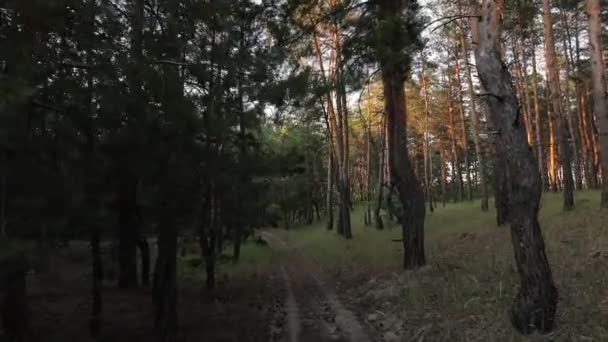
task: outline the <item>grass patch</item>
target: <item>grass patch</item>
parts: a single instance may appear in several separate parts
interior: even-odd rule
[[[331,270],[353,270],[363,273],[364,277],[349,286],[355,288],[364,286],[365,279],[386,275],[383,281],[398,290],[399,296],[388,301],[400,303],[406,336],[424,336],[424,340],[435,341],[530,341],[530,337],[523,337],[512,328],[508,316],[510,305],[519,285],[519,279],[514,262],[509,227],[496,227],[494,210],[484,213],[479,210],[479,201],[447,205],[427,214],[425,233],[428,267],[418,272],[401,272],[402,244],[391,240],[401,238],[401,228],[396,226],[380,231],[364,226],[361,207],[353,213],[353,240],[345,240],[326,230],[323,222],[286,231],[277,231],[304,255]],[[604,323],[608,313],[608,273],[605,268],[608,261],[608,213],[599,209],[599,191],[580,191],[575,194],[576,202],[574,211],[563,212],[563,194],[547,193],[543,195],[539,218],[546,244],[546,249],[560,297],[555,331],[546,338],[531,340],[576,341],[608,341],[608,326]],[[353,298],[366,296],[364,292],[351,294]]]

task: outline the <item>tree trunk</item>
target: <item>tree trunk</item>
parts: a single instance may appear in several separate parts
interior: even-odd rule
[[[472,122],[473,138],[479,171],[479,183],[481,187],[481,211],[488,211],[488,193],[485,172],[485,162],[479,135],[480,131],[478,114],[476,101],[475,90],[473,84],[473,79],[471,69],[469,62],[469,49],[465,34],[462,28],[460,36],[462,52],[465,64],[465,72],[468,85],[470,106],[470,110]]]
[[[397,189],[402,208],[402,216],[400,220],[402,225],[405,269],[415,269],[425,265],[424,238],[424,230],[425,210],[424,197],[408,156],[408,150],[406,140],[406,108],[404,84],[405,76],[386,66],[382,66],[382,74],[385,102],[385,112],[388,130],[388,160],[391,172],[391,181]]]
[[[384,113],[386,118],[387,132],[387,159],[390,171],[390,181],[395,187],[402,206],[400,221],[402,227],[404,255],[403,265],[405,269],[416,269],[425,265],[424,234],[425,208],[424,194],[417,179],[408,154],[407,137],[407,112],[404,83],[407,78],[406,66],[399,63],[400,59],[382,58],[383,53],[376,51],[380,57],[380,66],[384,97]],[[402,15],[404,8],[404,2],[386,0],[378,3],[379,21],[385,24],[395,20],[395,15]],[[398,39],[405,34],[400,25],[388,25],[388,31],[386,36]],[[401,50],[392,50],[390,56],[400,56]]]
[[[333,229],[334,217],[333,191],[334,168],[333,155],[331,145],[331,139],[330,132],[328,132],[328,154],[327,158],[328,162],[327,169],[327,178],[326,201],[327,223],[326,227],[328,231]]]
[[[175,342],[177,333],[177,248],[176,213],[178,209],[173,201],[174,198],[178,197],[179,183],[173,183],[180,180],[174,174],[176,154],[168,154],[163,167],[162,183],[160,188],[163,198],[161,202],[162,210],[158,239],[158,254],[155,272],[154,284],[155,304],[155,319],[157,331],[157,336],[160,342]],[[161,68],[164,81],[162,104],[164,113],[180,114],[184,104],[184,86],[178,67],[170,65],[166,65]],[[167,2],[167,11],[168,15],[165,33],[165,54],[168,59],[180,60],[182,55],[181,36],[179,32],[180,14],[180,1]],[[180,142],[170,141],[170,148],[175,148]]]
[[[582,182],[580,156],[579,153],[581,151],[577,132],[576,115],[571,109],[570,83],[572,65],[572,61],[569,48],[570,42],[570,29],[566,14],[562,7],[560,18],[561,16],[562,25],[565,31],[563,35],[563,46],[565,61],[564,65],[566,78],[565,80],[564,95],[566,109],[564,114],[566,118],[572,146],[572,152],[574,180],[574,189],[582,189]]]
[[[6,208],[7,196],[8,162],[8,153],[1,152],[5,155],[2,155],[2,165],[0,165],[0,237],[6,237]]]
[[[149,245],[145,236],[141,236],[138,240],[137,247],[140,251],[141,257],[141,284],[144,286],[148,286],[150,281],[150,256]]]
[[[447,202],[447,180],[446,159],[445,155],[446,153],[445,148],[441,148],[440,153],[440,162],[441,184],[442,206],[445,207]]]
[[[519,291],[514,301],[511,311],[511,319],[514,326],[518,331],[527,334],[537,331],[549,332],[553,326],[558,299],[549,264],[546,257],[543,239],[538,221],[538,215],[541,191],[541,183],[533,153],[526,141],[526,135],[517,98],[510,75],[500,56],[499,46],[504,0],[484,0],[480,25],[480,42],[476,50],[477,66],[482,85],[491,94],[487,98],[493,120],[499,129],[499,138],[504,150],[504,155],[511,178],[510,204],[511,208],[511,233],[516,262],[521,281]]]
[[[431,213],[434,211],[432,193],[432,168],[430,150],[429,133],[429,115],[430,117],[429,108],[428,89],[425,70],[423,65],[423,68],[421,78],[422,87],[424,94],[425,117],[424,126],[423,156],[424,160],[424,181],[426,193],[426,199],[429,205],[429,209]],[[424,60],[422,63],[424,64]]]
[[[234,236],[233,237],[233,263],[237,263],[240,257],[241,246],[242,240],[242,235],[241,231],[242,230],[237,227],[233,227]]]
[[[571,210],[574,205],[574,182],[573,180],[570,147],[568,141],[567,121],[562,109],[559,70],[555,51],[553,27],[553,21],[551,13],[551,0],[543,0],[543,17],[545,41],[545,58],[549,75],[549,79],[553,112],[556,118],[556,124],[557,138],[559,142],[560,161],[562,165],[562,169],[564,200],[564,210]]]
[[[453,162],[452,167],[452,182],[456,185],[456,189],[455,193],[458,196],[454,199],[462,202],[464,190],[462,175],[457,145],[456,123],[455,119],[453,103],[452,90],[452,86],[451,77],[448,77],[448,89],[447,93],[448,113],[450,123],[449,130],[450,128],[451,148],[452,158]]]
[[[137,287],[137,258],[136,249],[139,236],[135,215],[136,201],[136,183],[133,176],[128,172],[124,172],[120,177],[119,187],[118,191],[119,197],[118,207],[119,211],[119,277],[118,284],[119,288],[132,288]]]
[[[87,208],[86,222],[90,230],[92,278],[91,296],[92,300],[91,307],[91,315],[89,325],[89,329],[92,336],[97,336],[101,328],[101,316],[103,307],[102,296],[102,288],[103,272],[100,245],[101,233],[97,217],[99,202],[98,196],[95,192],[96,187],[95,180],[95,166],[96,140],[94,115],[95,111],[94,98],[94,86],[92,72],[87,72],[88,108],[89,112],[87,118],[85,156],[84,164],[85,172],[85,179],[84,189],[86,210]]]
[[[90,239],[91,247],[92,269],[93,273],[92,280],[91,296],[92,300],[90,325],[89,328],[92,336],[96,336],[99,334],[101,326],[101,316],[103,308],[102,295],[102,288],[103,272],[100,245],[100,229],[98,228],[96,223],[92,223],[91,230],[91,241]]]
[[[367,158],[366,173],[366,209],[367,223],[365,224],[372,225],[372,204],[373,200],[372,181],[372,143],[371,120],[371,112],[372,111],[368,110],[368,116],[369,116],[366,129],[367,143],[366,160]],[[369,86],[368,88],[368,94],[369,92]]]
[[[547,175],[545,169],[543,148],[544,144],[543,135],[543,128],[540,109],[538,91],[538,77],[536,59],[535,49],[531,49],[532,55],[533,81],[532,79],[533,102],[534,112],[535,117],[536,153],[538,168],[543,184],[548,184]]]
[[[608,101],[606,87],[606,82],[604,68],[604,63],[602,53],[602,43],[601,39],[602,29],[601,16],[600,18],[601,9],[600,0],[587,0],[586,8],[588,16],[590,44],[589,44],[592,63],[592,71],[594,110],[595,115],[597,119],[597,123],[602,171],[602,181],[601,204],[601,208],[608,208]]]
[[[466,175],[467,187],[467,198],[470,202],[473,198],[472,191],[472,186],[470,166],[469,156],[468,149],[468,133],[464,108],[462,84],[460,76],[461,72],[459,59],[458,58],[458,54],[456,53],[454,58],[455,62],[455,71],[457,95],[457,100],[459,108],[460,117],[461,121],[461,128],[462,138],[461,143],[463,151]]]
[[[118,192],[119,240],[119,278],[118,287],[123,288],[132,288],[137,286],[137,256],[136,251],[140,228],[135,225],[137,205],[137,178],[130,169],[131,159],[120,160],[119,172]],[[143,52],[144,0],[136,0],[133,5],[130,20],[132,28],[130,40],[130,57],[135,61],[128,69],[127,78],[131,95],[127,103],[127,110],[129,114],[128,127],[135,140],[140,138],[138,119],[142,117],[141,113],[145,106],[145,100],[141,90],[143,86],[141,71],[143,60]],[[137,147],[130,147],[130,153],[134,156],[138,156]],[[138,147],[139,142],[132,145]]]
[[[378,173],[378,190],[376,204],[374,211],[374,217],[375,225],[376,229],[381,230],[384,228],[383,221],[380,213],[382,206],[382,202],[384,198],[383,192],[384,192],[385,183],[384,174],[385,176],[386,150],[386,128],[385,119],[381,120],[380,133],[380,157]]]
[[[177,234],[175,228],[175,222],[172,216],[171,209],[165,207],[165,211],[163,221],[161,224],[158,240],[158,255],[155,268],[154,280],[155,312],[155,326],[158,331],[159,342],[174,342],[176,337],[177,329],[177,269],[176,264],[177,242]]]

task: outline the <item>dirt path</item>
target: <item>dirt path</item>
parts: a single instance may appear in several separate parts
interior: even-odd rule
[[[368,336],[354,313],[346,308],[337,296],[333,287],[325,278],[319,266],[304,256],[279,235],[268,232],[261,233],[272,248],[278,251],[285,252],[279,261],[285,284],[287,295],[285,302],[286,320],[286,332],[282,338],[281,342],[323,342],[327,341],[356,342],[372,342]]]

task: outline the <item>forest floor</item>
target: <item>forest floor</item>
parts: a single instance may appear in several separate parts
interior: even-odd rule
[[[540,216],[548,256],[559,293],[559,304],[555,331],[547,336],[521,336],[511,326],[508,313],[519,282],[514,260],[508,227],[496,227],[494,212],[481,213],[478,201],[441,206],[427,216],[426,233],[427,266],[417,271],[401,271],[402,244],[394,241],[401,237],[401,229],[397,226],[380,231],[364,226],[362,207],[355,211],[353,217],[353,239],[347,241],[324,229],[323,224],[281,232],[294,250],[301,251],[303,257],[316,263],[345,306],[357,316],[368,336],[377,341],[608,341],[608,227],[608,213],[599,210],[599,192],[577,192],[575,209],[569,213],[561,210],[562,198],[560,194],[544,194]]]
[[[179,259],[180,296],[179,301],[180,341],[263,341],[298,342],[352,341],[608,341],[608,214],[599,210],[598,192],[578,192],[575,211],[562,213],[560,194],[544,194],[540,218],[548,255],[560,296],[556,330],[548,336],[523,337],[512,329],[508,317],[508,311],[518,285],[508,227],[495,227],[494,212],[481,213],[478,201],[441,206],[427,216],[426,233],[427,266],[417,271],[401,271],[402,245],[391,240],[400,239],[401,231],[397,226],[378,231],[363,224],[363,207],[357,207],[353,214],[353,240],[345,240],[326,230],[322,222],[285,231],[281,229],[265,230],[262,235],[269,245],[265,246],[249,242],[244,245],[240,262],[234,265],[227,260],[219,264],[217,290],[203,290],[204,277],[196,244],[182,246]],[[38,259],[39,263],[28,277],[28,291],[33,315],[34,341],[93,341],[87,334],[90,309],[90,271],[88,245],[84,242],[72,241],[69,246],[54,250]],[[113,281],[104,285],[104,303],[100,341],[144,341],[153,339],[151,291],[145,288],[126,291],[117,290]],[[115,265],[106,259],[105,270],[110,279],[115,273]]]

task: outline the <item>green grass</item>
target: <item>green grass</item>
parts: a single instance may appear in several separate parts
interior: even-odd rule
[[[353,240],[346,240],[340,237],[333,231],[326,231],[325,222],[317,222],[310,226],[296,227],[288,231],[279,230],[285,239],[311,257],[326,266],[342,265],[346,262],[350,262],[367,265],[374,267],[393,266],[401,260],[394,258],[395,252],[402,250],[401,243],[392,241],[401,239],[401,227],[393,224],[381,231],[363,224],[363,206],[358,206],[353,213],[352,220]],[[444,207],[440,206],[432,213],[427,210],[425,229],[428,253],[432,253],[436,246],[435,242],[451,236],[459,236],[464,233],[474,233],[498,229],[508,229],[508,227],[496,228],[495,213],[494,209],[483,213],[479,208],[479,200],[470,202],[450,203]],[[581,191],[576,193],[576,210],[567,214],[562,211],[562,194],[549,193],[543,194],[540,216],[541,226],[557,224],[562,220],[572,216],[577,217],[577,213],[599,207],[599,193],[592,191]]]
[[[481,212],[478,201],[441,206],[427,216],[425,231],[427,260],[429,266],[418,272],[401,272],[402,244],[391,240],[401,238],[401,228],[396,226],[380,231],[363,224],[362,207],[356,208],[352,217],[353,240],[346,240],[325,229],[325,221],[308,226],[298,227],[288,231],[276,230],[272,233],[279,234],[302,253],[330,271],[343,272],[358,272],[369,278],[379,277],[399,290],[399,298],[391,298],[389,302],[401,304],[407,335],[425,334],[424,341],[530,341],[513,330],[508,318],[508,311],[519,284],[519,279],[514,264],[509,227],[496,227],[494,211]],[[546,244],[546,251],[560,295],[555,332],[548,337],[555,341],[608,341],[608,327],[605,323],[608,311],[608,213],[599,209],[599,193],[595,191],[580,191],[575,194],[575,210],[567,212],[562,211],[562,194],[549,193],[543,194],[539,218]],[[268,256],[255,245],[243,252],[246,264],[225,267],[236,273],[251,270],[259,260],[263,266],[271,262],[266,258],[281,257],[280,253]],[[366,283],[348,284],[355,291]],[[364,297],[364,292],[351,294],[353,298]]]

